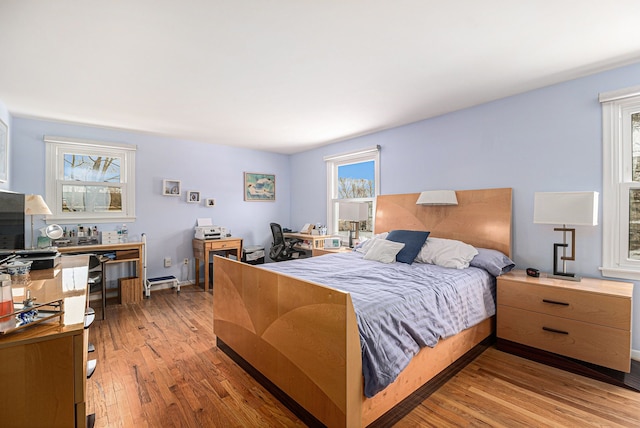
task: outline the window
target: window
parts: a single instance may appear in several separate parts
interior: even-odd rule
[[[327,187],[328,191],[327,206],[327,217],[329,233],[342,236],[344,243],[348,238],[352,226],[358,228],[359,237],[371,237],[374,229],[375,207],[375,199],[379,192],[379,145],[375,147],[355,152],[340,155],[325,157],[327,164]],[[356,223],[340,218],[339,207],[340,202],[362,203],[367,205],[367,219]]]
[[[600,94],[603,116],[603,263],[602,272],[606,276],[640,280],[640,87]]]
[[[109,222],[130,221],[135,219],[135,146],[123,144],[105,143],[45,136],[46,150],[46,174],[47,180],[46,199],[52,214],[47,221],[66,222],[86,221],[97,222]]]

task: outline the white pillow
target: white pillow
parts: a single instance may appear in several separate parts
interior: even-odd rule
[[[416,262],[433,264],[444,267],[460,269],[468,268],[470,262],[478,252],[476,248],[470,245],[460,241],[447,239],[429,237],[416,257]]]
[[[396,255],[404,248],[405,244],[383,239],[376,239],[369,250],[368,250],[363,258],[366,260],[372,260],[384,263],[394,263],[396,260]]]
[[[375,235],[371,238],[361,242],[354,250],[363,254],[366,254],[371,248],[373,244],[376,240],[385,240],[388,234],[388,232],[383,232],[383,233]]]

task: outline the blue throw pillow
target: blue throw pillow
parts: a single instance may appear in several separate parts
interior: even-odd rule
[[[400,230],[394,230],[388,233],[386,240],[403,243],[405,244],[404,248],[396,255],[396,261],[409,264],[412,264],[428,237],[430,232],[424,231]]]

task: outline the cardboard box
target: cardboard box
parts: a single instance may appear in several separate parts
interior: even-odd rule
[[[127,278],[121,278],[118,280],[119,288],[120,304],[134,303],[138,303],[142,300],[143,295],[140,278],[134,277],[129,277]]]

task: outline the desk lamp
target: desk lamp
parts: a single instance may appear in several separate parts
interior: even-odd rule
[[[562,224],[562,227],[554,228],[554,231],[563,231],[563,243],[554,243],[553,262],[553,274],[547,276],[552,278],[575,281],[581,281],[580,277],[566,271],[566,261],[575,261],[575,228],[567,228],[567,225],[586,225],[593,226],[597,225],[598,203],[598,192],[536,192],[534,196],[534,224]],[[562,248],[562,271],[558,269],[558,248]],[[567,241],[567,233],[571,233],[571,255],[567,257],[567,249],[569,245]]]
[[[34,242],[34,224],[33,215],[50,215],[52,214],[49,208],[43,199],[41,195],[35,195],[25,195],[25,214],[31,216],[31,249],[35,249]]]
[[[351,225],[349,232],[349,248],[353,247],[353,233],[355,230],[355,239],[359,238],[359,223],[368,219],[368,203],[339,202],[339,220],[349,221]]]

